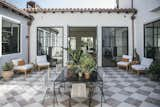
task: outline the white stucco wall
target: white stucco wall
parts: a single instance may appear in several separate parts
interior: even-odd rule
[[[35,19],[34,20],[31,27],[31,53],[30,58],[32,62],[35,62],[37,54],[37,27],[56,26],[60,26],[64,28],[64,47],[68,46],[67,45],[68,27],[68,26],[77,27],[97,27],[97,33],[98,49],[98,53],[97,57],[98,61],[98,65],[101,66],[102,64],[102,27],[128,27],[129,41],[129,54],[132,54],[132,49],[131,30],[131,14],[119,13],[121,14],[113,13],[109,13],[111,14],[105,13],[65,13],[37,13],[35,14],[31,14],[33,15]],[[66,64],[67,58],[67,53],[68,52],[64,51],[64,65]]]
[[[131,4],[132,0],[119,0],[119,8],[131,8],[133,6]],[[141,0],[139,0],[139,1],[140,1]]]
[[[156,12],[152,12],[150,11],[154,9],[159,6],[160,6],[160,0],[133,0],[133,4],[133,8],[137,9],[138,13],[136,14],[135,25],[135,44],[134,42],[135,47],[137,50],[137,52],[141,55],[139,56],[144,56],[144,24],[146,24],[157,20],[160,19],[160,11]],[[119,0],[120,4],[119,2],[119,7],[122,8],[131,8],[131,2],[132,0]]]
[[[1,67],[4,63],[13,60],[11,59],[22,58],[26,61],[27,61],[27,40],[26,36],[28,33],[27,34],[28,30],[27,32],[28,28],[27,23],[28,19],[27,19],[22,16],[18,15],[13,12],[9,11],[11,10],[5,9],[0,7],[0,19],[1,19],[3,18],[1,17],[6,17],[12,19],[10,20],[15,20],[19,22],[21,27],[20,30],[20,53],[17,53],[5,55],[0,55],[0,70],[1,72]],[[0,37],[1,39],[2,37],[2,22],[1,22],[2,20],[0,22]],[[2,52],[2,50],[1,47],[2,48],[0,44],[0,51],[1,50]],[[1,43],[2,43],[1,40],[0,38],[0,42]]]
[[[160,11],[158,12],[151,12],[151,10],[159,6],[160,6],[160,0],[134,0],[134,9],[135,7],[138,11],[137,16],[136,14],[135,25],[135,48],[137,48],[138,53],[142,56],[144,56],[144,24],[146,24],[157,20],[160,19]]]

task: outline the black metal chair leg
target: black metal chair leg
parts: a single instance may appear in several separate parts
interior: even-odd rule
[[[69,107],[71,107],[71,95],[69,93]]]

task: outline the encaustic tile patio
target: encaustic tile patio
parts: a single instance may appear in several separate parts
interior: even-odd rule
[[[160,83],[156,82],[150,81],[150,79],[142,75],[143,76],[138,76],[134,74],[129,73],[123,70],[116,68],[100,68],[100,70],[104,71],[105,75],[104,84],[104,93],[105,97],[103,101],[103,107],[160,107]],[[43,105],[42,102],[44,94],[43,89],[43,85],[42,76],[46,73],[45,69],[44,71],[38,72],[32,72],[26,80],[25,81],[23,75],[19,75],[15,76],[12,80],[6,81],[0,80],[0,107],[53,107],[53,101],[52,96],[47,96],[45,99]],[[65,90],[64,94],[61,95],[57,93],[57,99],[59,103],[60,104],[55,104],[56,107],[68,107],[69,96],[68,98],[67,91]],[[97,91],[92,98],[92,102],[91,106],[94,107],[100,107],[100,92],[98,89]],[[83,100],[80,102],[76,99],[72,99],[71,102],[72,107],[88,107],[88,102],[87,100]],[[54,68],[51,70],[55,70]]]

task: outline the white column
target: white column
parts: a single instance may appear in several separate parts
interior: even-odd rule
[[[132,40],[133,42],[132,37],[132,26],[129,26],[128,29],[128,53],[129,55],[133,55],[133,51]]]
[[[0,58],[2,55],[2,16],[0,14]]]
[[[64,32],[62,33],[64,34],[63,37],[63,47],[66,48],[67,48],[68,43],[67,45],[68,38],[67,40],[68,36],[68,28],[66,24],[63,29]],[[63,65],[66,66],[67,62],[67,52],[64,48],[63,53]]]
[[[98,53],[97,51],[98,56],[97,54],[97,59],[98,63],[97,61],[98,65],[98,66],[102,66],[102,27],[101,26],[97,26],[97,39],[98,51],[97,49]]]

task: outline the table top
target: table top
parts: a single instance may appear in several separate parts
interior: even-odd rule
[[[63,69],[61,73],[59,75],[54,82],[74,82],[78,83],[91,82],[103,82],[102,78],[101,77],[97,71],[96,72],[95,70],[96,74],[93,79],[93,77],[90,77],[90,79],[85,79],[84,76],[80,78],[79,76],[78,78],[78,74],[75,78],[75,76],[73,77],[68,77],[68,73],[67,75],[68,70],[67,69]]]

